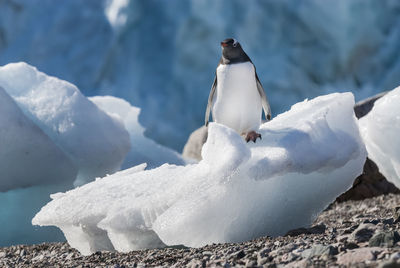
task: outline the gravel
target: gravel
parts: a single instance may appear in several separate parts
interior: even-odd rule
[[[399,213],[400,195],[390,194],[360,201],[349,201],[341,203],[334,203],[318,217],[311,228],[300,228],[289,232],[284,236],[274,238],[265,237],[242,243],[213,244],[200,248],[189,248],[182,246],[177,246],[160,249],[143,250],[126,253],[108,252],[98,252],[88,256],[84,256],[64,243],[47,243],[35,245],[22,245],[0,248],[0,267],[122,267],[151,267],[155,266],[170,267],[239,267],[326,267],[400,267],[400,228]]]

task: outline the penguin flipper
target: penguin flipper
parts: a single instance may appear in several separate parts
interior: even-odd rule
[[[215,75],[214,81],[212,85],[208,100],[208,102],[205,115],[205,126],[208,126],[209,120],[209,118],[213,101],[217,84],[217,76]]]
[[[271,109],[266,95],[262,85],[258,77],[257,73],[255,73],[256,82],[257,86],[257,89],[260,95],[262,103],[262,106],[264,111],[265,117],[267,120],[271,120]]]

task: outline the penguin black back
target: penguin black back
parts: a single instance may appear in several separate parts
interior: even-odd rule
[[[220,60],[219,64],[231,64],[238,63],[251,62],[250,58],[248,56],[243,50],[239,42],[236,40],[232,38],[227,38],[221,42],[221,45],[223,49],[222,52],[222,56]]]

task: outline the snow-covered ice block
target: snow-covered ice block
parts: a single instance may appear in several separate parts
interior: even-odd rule
[[[35,124],[68,156],[79,170],[76,183],[80,184],[114,172],[118,170],[130,148],[129,134],[121,123],[109,116],[90,101],[72,84],[54,77],[48,76],[27,64],[22,62],[9,64],[0,68],[0,84],[15,101],[24,114]]]
[[[145,129],[140,125],[139,120],[140,108],[132,106],[125,100],[111,96],[97,96],[88,98],[93,102],[101,109],[110,115],[123,123],[130,135],[131,145],[131,149],[127,155],[122,166],[123,169],[138,165],[142,163],[146,163],[148,168],[154,168],[166,163],[180,165],[184,165],[185,161],[181,156],[181,155],[171,149],[163,146],[144,136]]]
[[[2,192],[17,188],[37,185],[63,183],[70,183],[71,187],[77,173],[77,169],[72,162],[52,141],[45,133],[28,118],[24,114],[12,98],[11,98],[0,85],[0,192]]]
[[[372,159],[378,166],[380,172],[391,182],[400,188],[400,106],[400,87],[397,87],[376,101],[371,111],[367,115],[360,119],[360,128],[368,153],[368,157]]]
[[[247,143],[233,130],[215,123],[210,124],[208,139],[202,150],[203,160],[198,163],[185,166],[166,165],[150,170],[145,170],[143,165],[119,172],[65,193],[60,193],[52,196],[53,200],[41,209],[31,222],[35,225],[53,225],[62,229],[70,245],[86,255],[101,249],[127,251],[142,248],[159,247],[165,245],[183,244],[187,246],[201,246],[209,243],[242,241],[265,235],[281,235],[291,229],[308,225],[332,201],[351,186],[354,179],[361,173],[366,156],[366,150],[360,137],[357,122],[353,112],[354,98],[350,92],[323,96],[296,104],[287,112],[262,125],[259,131],[263,138],[255,143]]]

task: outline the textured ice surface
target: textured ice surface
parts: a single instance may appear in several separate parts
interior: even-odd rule
[[[122,99],[110,96],[97,96],[88,98],[97,105],[101,109],[113,117],[122,122],[129,133],[131,142],[131,149],[127,155],[122,166],[123,169],[138,165],[139,164],[146,163],[148,168],[154,168],[166,163],[181,165],[185,164],[185,162],[180,154],[168,148],[158,144],[152,140],[145,137],[144,134],[145,129],[139,123],[138,119],[140,112],[140,108],[132,106],[126,101]]]
[[[365,0],[305,1],[274,0],[264,1],[226,0],[171,0],[167,1],[151,0],[94,0],[90,1],[74,0],[61,1],[47,0],[0,0],[0,65],[18,61],[25,61],[50,74],[74,83],[86,95],[111,95],[123,98],[143,110],[139,118],[149,137],[163,144],[177,149],[182,148],[188,135],[202,124],[209,91],[220,54],[219,42],[228,37],[236,37],[257,67],[257,73],[266,90],[274,115],[286,110],[293,104],[304,99],[340,90],[354,92],[356,99],[361,99],[383,90],[389,90],[400,84],[400,1]]]
[[[63,153],[43,131],[28,118],[24,114],[12,98],[11,98],[0,85],[0,192],[2,192],[17,188],[37,185],[63,183],[70,183],[71,187],[77,173],[77,169],[70,159]],[[0,206],[4,206],[4,203],[0,203]]]
[[[50,200],[48,196],[56,191],[65,191],[72,188],[78,174],[79,183],[93,179],[97,176],[103,176],[118,169],[130,147],[129,135],[122,123],[109,116],[81,94],[77,88],[69,83],[47,75],[24,63],[17,63],[0,67],[0,226],[0,246],[7,246],[13,244],[28,244],[49,241],[57,241],[64,240],[61,232],[54,228],[39,228],[31,226],[31,220],[40,208]]]
[[[77,184],[83,183],[104,175],[113,173],[119,169],[130,147],[129,135],[122,123],[112,118],[87,99],[75,86],[67,82],[40,72],[36,68],[21,62],[0,67],[0,84],[15,101],[24,114],[46,134],[71,160],[78,169]]]
[[[185,162],[179,154],[154,142],[143,135],[144,129],[137,121],[140,109],[132,106],[124,100],[112,97],[93,97],[91,101],[84,97],[74,85],[43,73],[25,63],[15,63],[0,67],[0,223],[3,227],[0,231],[0,246],[62,240],[62,234],[54,228],[34,228],[31,224],[31,219],[43,205],[49,201],[49,194],[58,191],[65,191],[71,189],[74,183],[78,185],[117,171],[123,162],[124,169],[147,161],[149,167],[155,167],[167,162],[174,164],[184,164]]]
[[[123,251],[167,245],[182,244],[189,246],[198,246],[215,242],[237,242],[265,235],[280,235],[293,228],[307,225],[332,201],[351,186],[354,178],[361,173],[367,155],[359,134],[357,122],[353,112],[354,98],[350,92],[323,96],[296,104],[287,112],[262,125],[259,131],[263,138],[255,143],[247,143],[233,130],[215,123],[210,124],[208,139],[202,150],[203,159],[200,163],[184,166],[166,165],[150,170],[144,170],[145,164],[113,174],[65,193],[52,194],[53,200],[41,209],[31,222],[36,225],[54,225],[62,230],[70,244],[85,255],[102,249]]]
[[[360,130],[368,152],[368,157],[372,159],[378,166],[381,173],[391,182],[400,188],[400,87],[397,87],[376,101],[371,111],[367,115],[360,119]]]

